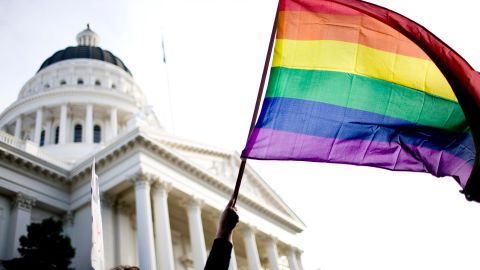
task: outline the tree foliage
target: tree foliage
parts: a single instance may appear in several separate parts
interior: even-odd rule
[[[20,245],[18,249],[21,257],[12,260],[4,262],[4,266],[9,270],[18,269],[27,269],[64,270],[71,269],[69,267],[71,260],[75,255],[75,251],[71,244],[70,237],[63,235],[62,221],[56,221],[52,218],[48,218],[39,223],[32,223],[27,228],[27,235],[19,237]]]

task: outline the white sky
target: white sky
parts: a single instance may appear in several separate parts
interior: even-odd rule
[[[178,135],[227,149],[241,151],[244,145],[252,113],[274,16],[277,0],[165,0],[163,9],[158,1],[129,1],[125,0],[79,1],[48,0],[42,1],[0,0],[0,46],[1,110],[13,102],[23,84],[34,75],[44,60],[58,50],[76,44],[75,37],[88,23],[101,37],[100,46],[111,51],[123,60],[157,112],[161,121]],[[479,269],[480,217],[480,205],[468,202],[458,193],[459,187],[451,178],[438,179],[425,174],[392,172],[363,167],[297,162],[248,161],[307,224],[307,229],[301,236],[304,252],[303,258],[305,269],[340,270],[372,270]],[[424,25],[457,51],[478,70],[480,65],[478,25],[480,20],[473,1],[377,0],[373,2],[397,11]],[[164,35],[168,66],[169,92],[163,77],[161,46],[162,31]]]

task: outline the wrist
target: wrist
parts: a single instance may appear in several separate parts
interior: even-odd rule
[[[232,235],[233,237],[232,231],[219,231],[216,236],[216,238],[219,238],[224,239],[228,241],[232,242]]]

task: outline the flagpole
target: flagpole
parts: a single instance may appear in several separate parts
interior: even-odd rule
[[[258,92],[255,106],[247,138],[248,139],[253,131],[258,114],[262,97],[269,66],[270,61],[274,43],[278,18],[279,8],[279,1],[277,7],[275,18],[271,33],[267,54],[265,60],[263,71],[259,88]],[[231,199],[232,203],[231,206],[234,207],[236,203],[243,176],[244,170],[247,162],[246,158],[241,158],[241,162],[239,168],[239,170],[235,186]]]

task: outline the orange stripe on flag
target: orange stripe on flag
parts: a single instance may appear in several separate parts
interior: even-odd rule
[[[334,40],[361,44],[373,48],[402,55],[425,59],[430,59],[419,47],[399,32],[379,21],[367,16],[348,16],[309,12],[295,11],[281,11],[279,14],[279,22],[278,26],[277,39],[304,40]]]

